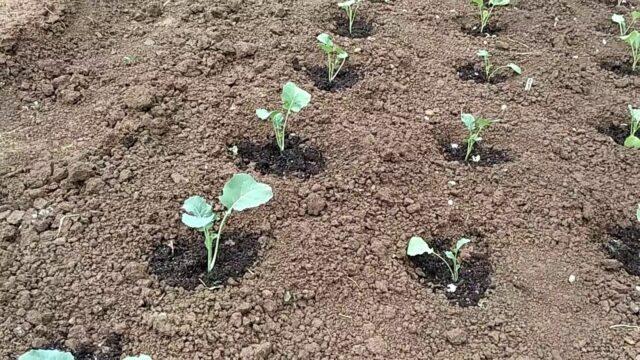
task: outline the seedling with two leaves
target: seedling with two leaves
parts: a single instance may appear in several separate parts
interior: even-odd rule
[[[57,350],[53,350],[35,349],[29,351],[18,357],[18,360],[73,360],[76,358],[69,352]],[[152,360],[148,355],[141,355],[139,356],[130,356],[123,359],[125,360]]]
[[[348,57],[348,53],[334,43],[332,37],[326,33],[322,33],[316,38],[319,42],[319,46],[324,52],[327,56],[327,61],[328,77],[329,83],[332,83],[335,79],[345,63]]]
[[[627,25],[626,19],[623,15],[617,14],[612,15],[611,20],[619,26],[620,36],[624,36],[628,34],[629,31],[634,30],[635,26],[640,19],[640,11],[633,11],[630,15],[631,21]]]
[[[511,69],[515,73],[519,75],[522,73],[522,69],[517,65],[513,63],[509,63],[503,66],[494,67],[490,60],[491,54],[486,50],[482,49],[477,52],[477,56],[481,58],[483,62],[483,69],[484,77],[488,83],[499,71],[506,69]]]
[[[292,113],[298,113],[310,103],[311,95],[297,86],[297,85],[291,82],[288,82],[284,85],[281,96],[282,102],[282,111],[270,111],[262,108],[256,110],[257,117],[263,120],[270,120],[273,126],[277,145],[281,152],[284,151],[285,145],[285,135],[287,123]]]
[[[348,0],[337,4],[346,14],[348,18],[349,26],[349,33],[352,34],[353,32],[353,25],[355,21],[358,10],[363,0]]]
[[[456,244],[449,250],[444,252],[444,257],[437,253],[435,251],[423,238],[415,236],[409,240],[407,251],[407,255],[411,257],[425,254],[436,256],[445,263],[451,275],[451,278],[454,283],[459,281],[459,274],[462,262],[459,256],[459,253],[463,246],[464,246],[470,242],[470,240],[466,238],[462,238],[456,242]]]
[[[624,146],[628,148],[640,149],[640,138],[637,137],[636,134],[640,128],[640,108],[636,109],[629,105],[628,107],[630,114],[631,118],[630,129],[630,135],[625,139]]]
[[[482,131],[497,121],[480,117],[476,118],[471,114],[465,113],[461,114],[461,119],[464,125],[467,129],[469,134],[467,138],[464,141],[467,146],[465,161],[468,161],[474,147],[478,142],[482,140],[480,135]],[[476,162],[480,160],[479,156],[472,159]]]
[[[627,43],[630,48],[632,59],[632,71],[636,71],[638,67],[640,60],[640,33],[636,29],[625,35],[620,37],[620,39]]]
[[[483,33],[488,24],[490,17],[491,17],[496,6],[505,6],[510,4],[510,0],[488,0],[490,1],[482,0],[471,0],[471,3],[477,7],[479,11],[480,23],[480,33]]]
[[[182,215],[181,220],[187,226],[202,232],[205,238],[205,246],[207,250],[207,272],[212,272],[217,258],[219,246],[223,229],[229,217],[234,211],[239,212],[265,204],[273,197],[271,186],[266,184],[257,182],[251,175],[240,173],[233,176],[224,186],[219,200],[226,210],[221,217],[217,214],[213,212],[213,206],[207,203],[205,199],[199,196],[191,196],[186,200],[181,208],[185,211]],[[217,232],[214,232],[214,223],[221,218],[221,220],[218,226]]]

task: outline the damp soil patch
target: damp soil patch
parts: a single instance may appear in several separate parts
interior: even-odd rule
[[[452,302],[462,307],[477,306],[479,302],[491,285],[492,266],[488,259],[485,255],[477,253],[470,256],[470,258],[463,260],[459,275],[459,281],[455,284],[456,288],[453,292],[447,290],[451,282],[451,275],[446,265],[438,258],[432,255],[425,254],[408,258],[409,260],[416,269],[417,273],[429,283],[435,285],[434,290],[443,291],[448,299]],[[455,241],[452,239],[437,238],[428,240],[430,244],[438,253],[442,253],[450,248]]]
[[[626,139],[629,135],[629,128],[624,124],[618,124],[611,122],[606,124],[601,125],[596,128],[601,134],[606,135],[610,137],[618,144],[623,146]]]
[[[186,290],[192,290],[204,283],[208,287],[224,285],[231,278],[237,279],[242,277],[246,272],[257,260],[260,248],[259,235],[236,232],[231,232],[223,235],[214,269],[210,273],[206,273],[207,261],[207,252],[202,239],[195,237],[174,243],[173,249],[165,244],[160,244],[155,247],[151,255],[150,264],[151,273],[169,286],[180,287]]]
[[[612,72],[619,76],[636,76],[640,74],[640,69],[636,69],[636,71],[633,71],[631,63],[629,59],[607,59],[600,62],[600,65],[602,69]]]
[[[336,25],[336,33],[341,36],[353,38],[365,38],[370,36],[375,33],[375,29],[372,23],[364,17],[360,16],[356,17],[355,21],[354,21],[351,34],[349,31],[349,22],[347,17],[345,13],[342,12],[334,17]]]
[[[476,67],[476,64],[472,63],[467,63],[455,69],[459,78],[464,81],[473,81],[477,83],[488,83],[495,84],[504,82],[507,78],[506,76],[499,74],[495,75],[488,81],[483,70]]]
[[[75,359],[76,360],[120,360],[122,356],[123,350],[122,341],[123,343],[123,337],[118,334],[110,334],[100,346],[96,346],[88,344],[82,344],[74,351],[73,351],[65,346],[63,341],[59,341],[53,342],[37,349],[48,350],[58,350],[72,353]]]
[[[621,227],[612,227],[607,230],[605,236],[606,240],[604,244],[605,249],[611,258],[618,260],[629,274],[640,276],[640,227]]]
[[[255,143],[249,140],[241,140],[236,146],[239,159],[235,164],[241,169],[247,168],[251,162],[255,164],[255,169],[263,174],[274,174],[279,175],[292,174],[299,177],[306,178],[319,173],[325,168],[325,161],[322,152],[311,144],[306,140],[294,135],[287,135],[285,142],[285,149],[282,153],[276,144],[275,139],[268,140],[264,143]]]
[[[475,20],[471,21],[470,19],[464,17],[460,17],[457,21],[460,25],[461,31],[467,35],[480,37],[493,36],[497,35],[505,30],[503,25],[493,19],[490,22],[484,29],[483,32],[480,32],[479,20]]]
[[[477,143],[472,150],[471,155],[467,163],[472,166],[492,166],[514,161],[508,151],[493,148],[482,143]],[[450,141],[440,141],[440,146],[447,161],[456,161],[465,163],[467,145],[463,143],[454,143]]]

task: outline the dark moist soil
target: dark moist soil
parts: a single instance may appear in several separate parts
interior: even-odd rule
[[[468,259],[463,261],[459,275],[459,281],[455,284],[457,287],[455,292],[446,291],[448,285],[452,283],[449,270],[445,264],[436,256],[424,254],[419,256],[409,257],[410,262],[416,267],[422,270],[425,278],[428,282],[437,286],[437,289],[444,291],[446,297],[454,303],[462,307],[476,306],[485,293],[491,286],[491,281],[492,267],[486,256],[478,254],[474,254]],[[439,254],[443,254],[455,241],[451,239],[430,239],[430,244]]]
[[[313,82],[315,87],[321,90],[334,92],[350,88],[356,84],[360,79],[360,74],[358,70],[348,66],[346,63],[345,66],[336,77],[332,83],[328,81],[327,69],[326,66],[314,66],[308,69],[307,73]]]
[[[616,74],[620,76],[637,76],[640,72],[640,67],[635,71],[632,70],[632,65],[629,59],[619,60],[621,59],[615,59],[611,60],[605,60],[600,63],[601,69],[607,70]]]
[[[488,25],[484,29],[484,30],[481,34],[480,30],[479,19],[474,19],[474,21],[465,18],[461,18],[460,21],[461,31],[468,35],[475,36],[480,36],[484,37],[492,35],[497,35],[504,30],[503,26],[495,22],[497,20],[495,18],[491,19]]]
[[[640,227],[612,227],[607,232],[607,241],[605,244],[605,248],[609,255],[611,257],[621,262],[629,274],[640,276]]]
[[[155,247],[151,256],[150,265],[151,273],[157,276],[160,280],[173,287],[180,287],[186,290],[192,290],[203,283],[208,287],[224,285],[229,278],[240,278],[256,262],[260,246],[258,234],[232,233],[223,234],[214,269],[210,273],[206,273],[207,263],[207,254],[203,238],[193,237],[174,244],[173,250],[165,244],[160,244]]]
[[[499,73],[493,76],[489,82],[481,68],[476,68],[476,64],[471,62],[461,66],[457,68],[457,73],[460,79],[466,81],[472,80],[478,83],[488,83],[495,84],[503,82],[507,79],[507,77]]]
[[[497,165],[513,161],[512,157],[507,151],[493,148],[485,145],[482,143],[477,143],[474,147],[467,163],[472,166],[490,166]],[[466,143],[447,141],[441,141],[440,146],[447,161],[458,161],[464,163],[467,149]],[[476,162],[472,161],[471,158],[476,155],[480,155],[480,161]],[[452,143],[458,143],[458,148],[453,148]]]
[[[48,350],[58,350],[67,352],[71,352],[75,359],[76,360],[120,360],[123,352],[122,345],[123,340],[121,335],[116,334],[110,334],[107,338],[104,343],[99,346],[96,346],[85,344],[80,345],[76,351],[73,351],[64,346],[64,341],[56,341],[37,349]]]
[[[274,139],[261,144],[257,144],[249,140],[242,140],[236,145],[238,150],[239,162],[237,166],[242,169],[246,168],[251,162],[255,163],[255,169],[263,174],[274,174],[279,175],[292,174],[302,178],[306,178],[319,173],[325,168],[325,161],[321,151],[297,136],[286,136],[284,152],[280,152]]]
[[[338,35],[353,38],[365,38],[370,36],[374,34],[374,28],[373,24],[359,14],[357,15],[352,28],[352,33],[349,33],[349,22],[347,17],[344,12],[340,12],[340,14],[335,16],[336,26],[336,32]]]
[[[623,146],[626,139],[629,134],[629,128],[620,124],[608,123],[608,124],[597,127],[598,131],[603,134],[609,136],[618,144]]]

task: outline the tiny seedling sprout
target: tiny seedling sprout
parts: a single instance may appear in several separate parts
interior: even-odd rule
[[[619,26],[620,36],[626,36],[629,31],[633,29],[640,18],[640,11],[634,11],[630,13],[631,18],[631,22],[627,25],[626,19],[623,15],[617,14],[613,14],[611,20]]]
[[[637,137],[636,134],[640,128],[640,108],[636,109],[629,105],[628,107],[630,114],[631,118],[630,129],[630,135],[625,139],[624,146],[628,148],[640,149],[640,138]]]
[[[636,71],[636,70],[640,61],[640,34],[637,30],[633,30],[628,34],[620,37],[620,39],[627,43],[629,45],[632,57],[632,71]]]
[[[490,60],[491,54],[486,50],[482,49],[477,52],[477,56],[479,56],[483,61],[483,70],[486,81],[489,81],[501,70],[509,68],[515,73],[519,75],[522,73],[521,68],[517,65],[513,63],[508,64],[503,66],[494,67]]]
[[[348,18],[349,26],[349,33],[352,34],[353,32],[353,24],[354,24],[358,9],[362,1],[363,0],[348,0],[337,4],[339,5],[337,6],[344,10]]]
[[[409,241],[407,249],[407,255],[411,257],[425,254],[436,256],[445,263],[451,275],[452,282],[458,282],[460,269],[462,263],[459,255],[460,249],[471,241],[466,238],[462,238],[456,242],[456,244],[448,251],[444,252],[445,257],[444,257],[437,253],[429,245],[425,240],[420,237],[414,236]],[[449,261],[444,258],[446,257]]]
[[[496,121],[479,117],[477,118],[470,114],[464,113],[461,115],[461,119],[464,125],[467,129],[469,134],[467,138],[464,141],[467,145],[465,160],[467,162],[471,154],[476,143],[482,140],[480,136],[481,132]]]
[[[333,82],[342,68],[348,56],[347,52],[345,51],[334,43],[332,37],[326,33],[322,33],[316,38],[319,42],[319,47],[324,51],[327,56],[327,60],[328,78],[330,83]]]
[[[485,29],[488,24],[489,20],[492,15],[493,11],[496,6],[505,6],[510,4],[510,0],[489,0],[488,2],[485,0],[471,0],[471,3],[477,7],[479,12],[480,18],[480,33],[483,33]]]
[[[221,223],[219,223],[217,232],[213,231],[214,222],[220,217],[213,210],[212,205],[208,204],[205,199],[199,196],[191,196],[184,203],[182,208],[185,212],[182,214],[181,221],[187,226],[203,232],[205,239],[205,246],[207,250],[207,272],[211,272],[216,262],[222,231],[229,217],[233,211],[242,211],[248,209],[257,207],[266,203],[272,198],[272,190],[270,186],[266,184],[257,182],[251,175],[239,173],[233,176],[224,186],[219,200],[226,210],[222,215]]]
[[[300,88],[295,84],[291,82],[288,82],[284,85],[281,96],[282,102],[282,111],[270,111],[262,108],[256,110],[257,117],[263,120],[270,120],[274,129],[277,145],[281,152],[284,151],[285,145],[285,135],[287,123],[292,113],[297,113],[307,106],[310,102],[311,98],[310,94]]]

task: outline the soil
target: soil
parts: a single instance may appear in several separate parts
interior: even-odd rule
[[[349,32],[349,22],[348,18],[345,13],[341,12],[335,16],[336,28],[336,33],[341,36],[357,39],[360,38],[366,38],[374,34],[374,26],[365,16],[361,15],[357,15],[353,23],[352,30],[353,31]]]
[[[342,36],[330,3],[314,1],[158,0],[84,1],[58,0],[0,0],[0,358],[8,359],[63,338],[65,347],[78,352],[84,343],[99,346],[111,334],[122,336],[123,354],[146,353],[157,359],[633,359],[640,356],[640,331],[613,325],[640,325],[638,279],[602,249],[610,239],[592,240],[597,229],[635,226],[635,208],[640,199],[638,152],[621,147],[597,129],[606,121],[627,119],[627,105],[636,104],[640,77],[613,73],[599,66],[604,59],[628,59],[627,46],[598,26],[620,8],[595,0],[523,1],[500,9],[490,21],[503,30],[492,36],[468,36],[460,22],[477,23],[476,12],[467,1],[397,0],[389,4],[365,2],[359,15],[375,28],[365,39]],[[171,285],[152,273],[151,260],[158,244],[183,246],[197,235],[180,223],[180,204],[192,194],[216,200],[226,180],[241,170],[274,188],[274,198],[266,205],[233,217],[229,230],[264,236],[256,262],[244,273],[215,288],[202,286],[193,290]],[[404,256],[409,237],[426,232],[453,240],[467,228],[484,234],[485,258],[491,266],[491,288],[476,306],[460,307],[441,290],[429,291]],[[308,146],[320,150],[326,167],[312,176],[264,171],[231,155],[228,148],[242,140],[255,142],[257,149],[273,140],[271,126],[256,119],[255,108],[276,106],[283,83],[291,80],[312,94],[312,101],[287,127]],[[470,168],[444,157],[439,133],[446,128],[452,139],[462,139],[461,111],[502,120],[484,133],[482,146],[503,151],[516,161]],[[326,31],[350,54],[349,66],[361,75],[352,87],[337,92],[318,89],[307,73],[291,67],[295,57],[309,69],[324,63],[314,37]],[[460,80],[454,68],[471,60],[482,47],[522,66],[524,74],[493,85]],[[523,89],[527,78],[535,79],[530,92]]]
[[[598,126],[597,128],[599,132],[612,138],[614,142],[618,144],[623,146],[626,139],[629,135],[629,127],[625,124],[608,123],[608,124]]]
[[[462,264],[459,275],[459,281],[455,283],[452,282],[450,272],[446,265],[438,258],[432,255],[423,254],[422,255],[410,258],[411,263],[421,270],[423,276],[430,282],[439,285],[439,289],[454,303],[462,307],[475,306],[477,305],[491,285],[491,265],[486,256],[482,254],[477,254],[467,255]],[[450,249],[452,244],[457,240],[436,238],[427,240],[438,254],[442,254],[446,251]],[[448,291],[445,289],[453,283],[456,287],[455,291]]]
[[[508,78],[500,74],[495,75],[488,81],[484,72],[479,65],[476,69],[476,64],[472,63],[468,63],[464,65],[457,68],[457,73],[461,80],[467,81],[472,80],[478,83],[485,83],[489,82],[493,84],[503,82]]]
[[[237,279],[242,277],[251,266],[256,262],[260,245],[259,236],[254,234],[229,233],[223,235],[223,241],[220,245],[218,257],[213,272],[206,273],[207,263],[207,252],[201,238],[191,238],[187,241],[182,241],[173,245],[173,249],[165,244],[160,244],[155,247],[149,263],[151,273],[156,275],[158,279],[170,286],[183,288],[187,290],[192,290],[201,285],[213,287],[225,284],[229,278]]]
[[[640,74],[640,70],[634,71],[631,62],[630,58],[625,58],[623,59],[605,60],[599,65],[604,69],[610,71],[620,76],[636,76]]]
[[[605,247],[611,257],[619,261],[628,273],[638,276],[640,276],[640,228],[636,226],[637,227],[614,227],[606,232],[606,240]]]
[[[120,360],[123,353],[122,350],[122,344],[123,340],[121,335],[111,334],[98,346],[83,344],[78,345],[76,350],[74,351],[65,346],[64,342],[60,341],[45,345],[38,348],[38,349],[51,350],[58,350],[67,352],[71,352],[75,360]]]
[[[274,139],[268,140],[262,144],[257,144],[249,140],[243,140],[237,143],[237,153],[240,158],[239,169],[245,169],[249,165],[253,163],[255,169],[263,174],[275,174],[280,175],[289,174],[293,174],[300,177],[308,177],[319,173],[325,168],[325,162],[321,151],[309,144],[308,139],[303,140],[297,136],[292,136],[286,135],[285,140],[285,149],[281,152]]]

